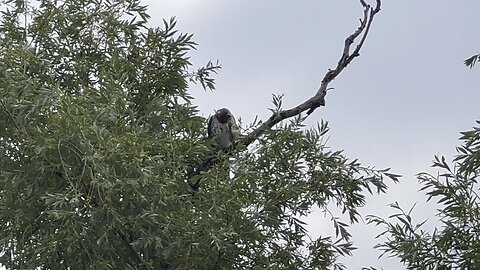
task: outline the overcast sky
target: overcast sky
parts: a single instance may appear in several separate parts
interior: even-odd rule
[[[435,214],[435,205],[424,204],[425,198],[419,189],[415,174],[430,169],[434,155],[441,154],[451,158],[458,143],[459,132],[471,128],[479,118],[480,84],[480,67],[470,70],[463,65],[463,60],[480,51],[480,38],[478,28],[480,0],[451,1],[439,0],[384,0],[381,13],[377,16],[361,55],[329,86],[335,88],[326,96],[326,106],[319,109],[311,116],[308,123],[313,124],[322,119],[329,121],[331,129],[329,143],[333,149],[344,149],[349,158],[358,158],[364,164],[380,168],[391,167],[394,172],[404,175],[400,184],[391,185],[387,195],[371,197],[361,213],[387,216],[392,213],[386,204],[397,201],[406,209],[418,202],[414,215],[418,222]],[[207,117],[215,108],[227,107],[245,123],[250,123],[257,114],[262,120],[268,117],[272,93],[283,94],[285,107],[295,106],[314,94],[327,69],[336,66],[345,38],[358,26],[358,20],[362,13],[361,5],[355,0],[327,0],[305,1],[269,0],[258,1],[250,0],[235,1],[215,0],[152,0],[144,2],[149,3],[152,26],[161,26],[163,18],[176,17],[180,31],[192,33],[199,47],[192,55],[192,61],[197,68],[210,60],[219,60],[223,67],[217,77],[217,92],[205,92],[198,87],[192,87],[191,91],[202,113]],[[364,225],[353,226],[354,240],[358,248],[353,257],[340,260],[352,270],[371,265],[388,269],[406,269],[395,259],[376,259],[381,252],[373,250],[374,236],[380,230]],[[315,236],[332,232],[319,212],[308,218],[310,231]]]

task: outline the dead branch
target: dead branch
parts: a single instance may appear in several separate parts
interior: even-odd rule
[[[376,0],[376,6],[373,8],[363,0],[359,0],[364,9],[364,14],[363,19],[360,19],[360,26],[349,36],[345,39],[343,52],[335,68],[328,70],[322,80],[319,88],[315,95],[297,106],[290,109],[280,111],[272,114],[269,119],[249,134],[240,142],[246,146],[250,144],[260,137],[266,130],[271,128],[281,121],[298,115],[307,110],[307,116],[321,106],[325,106],[325,97],[329,83],[335,79],[352,61],[352,60],[360,55],[360,51],[366,39],[375,16],[380,10],[381,4],[381,0]],[[351,48],[355,41],[360,35],[360,40],[351,52]]]
[[[376,5],[374,9],[363,0],[359,0],[364,9],[363,19],[360,19],[360,25],[352,34],[345,39],[343,51],[336,67],[327,71],[321,82],[321,84],[315,95],[304,102],[293,108],[273,113],[270,118],[241,140],[239,143],[247,146],[256,140],[266,131],[281,121],[298,115],[307,110],[307,116],[321,106],[325,106],[325,98],[328,88],[329,83],[335,79],[353,60],[360,55],[360,51],[365,41],[368,34],[375,15],[380,11],[381,4],[381,0],[376,0]],[[192,168],[187,177],[188,183],[195,193],[200,185],[200,180],[194,183],[192,177],[208,170],[215,162],[215,157],[208,156],[196,168]],[[359,36],[361,38],[352,52],[351,47]]]

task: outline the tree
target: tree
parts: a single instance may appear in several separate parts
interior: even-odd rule
[[[477,269],[480,262],[480,198],[478,194],[479,187],[478,183],[480,172],[480,127],[476,126],[470,131],[462,132],[461,139],[464,144],[456,149],[458,153],[453,161],[453,165],[449,165],[444,157],[435,157],[433,166],[441,169],[442,173],[436,176],[426,173],[419,173],[418,178],[423,187],[421,189],[427,191],[428,200],[435,199],[442,206],[436,211],[442,226],[435,228],[432,233],[421,228],[425,222],[416,225],[412,221],[412,210],[404,212],[396,202],[390,206],[398,212],[391,216],[389,220],[378,217],[370,216],[369,221],[377,225],[384,226],[386,230],[380,235],[387,235],[388,239],[376,247],[394,256],[398,256],[401,260],[410,269]],[[479,120],[476,125],[480,125]]]
[[[327,87],[359,53],[374,17],[380,10],[380,0],[373,9],[363,1],[364,16],[358,29],[346,39],[343,52],[337,66],[327,72],[317,93],[304,103],[289,110],[281,109],[281,98],[275,96],[272,117],[262,123],[253,123],[231,157],[218,158],[204,171],[193,170],[213,153],[210,139],[206,139],[206,120],[200,116],[188,91],[189,82],[199,83],[206,89],[214,89],[213,77],[220,66],[212,63],[193,71],[187,53],[196,46],[191,35],[178,33],[173,19],[165,21],[162,28],[147,28],[149,16],[138,0],[99,1],[95,0],[58,1],[44,0],[33,2],[4,0],[0,26],[0,243],[2,249],[0,263],[10,269],[264,269],[324,269],[341,268],[336,259],[353,251],[347,222],[359,222],[358,208],[365,204],[365,193],[382,193],[386,191],[385,176],[397,181],[398,175],[365,167],[326,146],[323,137],[329,130],[325,122],[310,130],[303,126],[302,121],[324,103]],[[311,239],[301,219],[317,206],[327,213],[331,213],[327,206],[332,203],[339,207],[347,217],[331,217],[337,235]],[[231,163],[229,176],[224,173],[225,163]],[[192,181],[199,185],[199,190],[192,188]]]

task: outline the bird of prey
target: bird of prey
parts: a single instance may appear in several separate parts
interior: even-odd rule
[[[208,126],[207,130],[209,139],[210,138],[214,137],[216,141],[217,145],[217,150],[225,152],[229,152],[234,146],[236,141],[240,135],[240,131],[235,119],[228,108],[222,108],[217,110],[215,114],[211,116],[208,122]]]

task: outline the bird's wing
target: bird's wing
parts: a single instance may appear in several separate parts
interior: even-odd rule
[[[210,116],[210,118],[208,120],[207,131],[209,139],[210,138],[214,136],[213,123],[213,118],[216,116]]]
[[[234,117],[232,115],[231,123],[230,121],[229,127],[231,139],[232,141],[236,141],[240,135],[240,130],[236,122]]]

